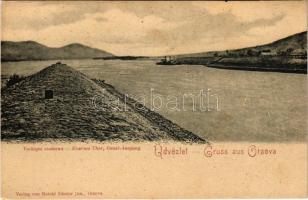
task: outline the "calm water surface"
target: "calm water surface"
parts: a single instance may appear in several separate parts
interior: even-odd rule
[[[122,92],[130,95],[144,102],[149,108],[153,103],[150,98],[152,89],[152,98],[159,95],[162,100],[162,108],[156,110],[162,115],[185,128],[212,141],[302,141],[306,138],[307,126],[307,75],[269,72],[258,72],[217,69],[194,65],[164,66],[157,65],[152,60],[142,61],[92,60],[67,60],[62,62],[75,68],[93,78],[103,79]],[[27,61],[23,62],[12,62],[2,63],[2,75],[18,74],[28,75],[36,72],[56,62],[57,61]],[[200,110],[200,91],[210,89],[210,111]],[[160,106],[160,101],[156,99],[156,107]],[[175,107],[177,102],[177,111],[169,109]],[[173,101],[168,106],[166,110],[167,101]],[[183,102],[183,94],[188,95]]]

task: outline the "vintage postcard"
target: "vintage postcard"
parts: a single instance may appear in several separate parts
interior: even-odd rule
[[[89,199],[166,198],[170,199],[239,198],[276,198],[307,197],[307,1],[2,1],[1,9],[1,198],[6,199]]]

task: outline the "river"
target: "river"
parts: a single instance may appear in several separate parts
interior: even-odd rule
[[[196,65],[178,65],[164,66],[156,65],[154,60],[138,60],[132,61],[110,60],[66,60],[61,62],[71,66],[93,78],[103,79],[121,92],[137,99],[179,125],[211,141],[260,141],[264,142],[275,141],[304,141],[307,133],[307,75],[271,72],[260,72],[217,69]],[[57,61],[24,61],[22,62],[3,62],[1,71],[3,75],[19,74],[24,75],[30,75],[56,62]]]

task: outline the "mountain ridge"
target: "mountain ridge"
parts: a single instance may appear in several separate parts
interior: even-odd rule
[[[269,49],[277,48],[278,46],[278,50],[282,50],[286,51],[288,47],[289,48],[298,49],[302,49],[307,51],[307,31],[301,31],[303,32],[296,33],[282,38],[269,43],[267,43],[260,45],[241,48],[223,50],[219,51],[209,51],[194,53],[181,54],[173,55],[175,57],[198,57],[213,56],[215,53],[225,55],[227,51],[230,53],[234,52],[243,53],[243,51],[252,50],[261,50],[271,48]],[[292,45],[288,44],[285,43],[292,43]]]
[[[27,40],[29,41],[22,41],[18,42],[10,41],[1,41],[1,61],[14,61],[37,60],[45,60],[68,59],[91,59],[95,57],[111,57],[115,55],[100,49],[95,48],[78,43],[73,43],[60,47],[49,47],[43,44],[39,43],[35,41]]]

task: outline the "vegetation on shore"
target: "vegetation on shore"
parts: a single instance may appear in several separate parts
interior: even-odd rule
[[[26,77],[22,76],[16,74],[14,74],[10,76],[6,81],[5,87],[9,87],[25,79],[25,78]]]

